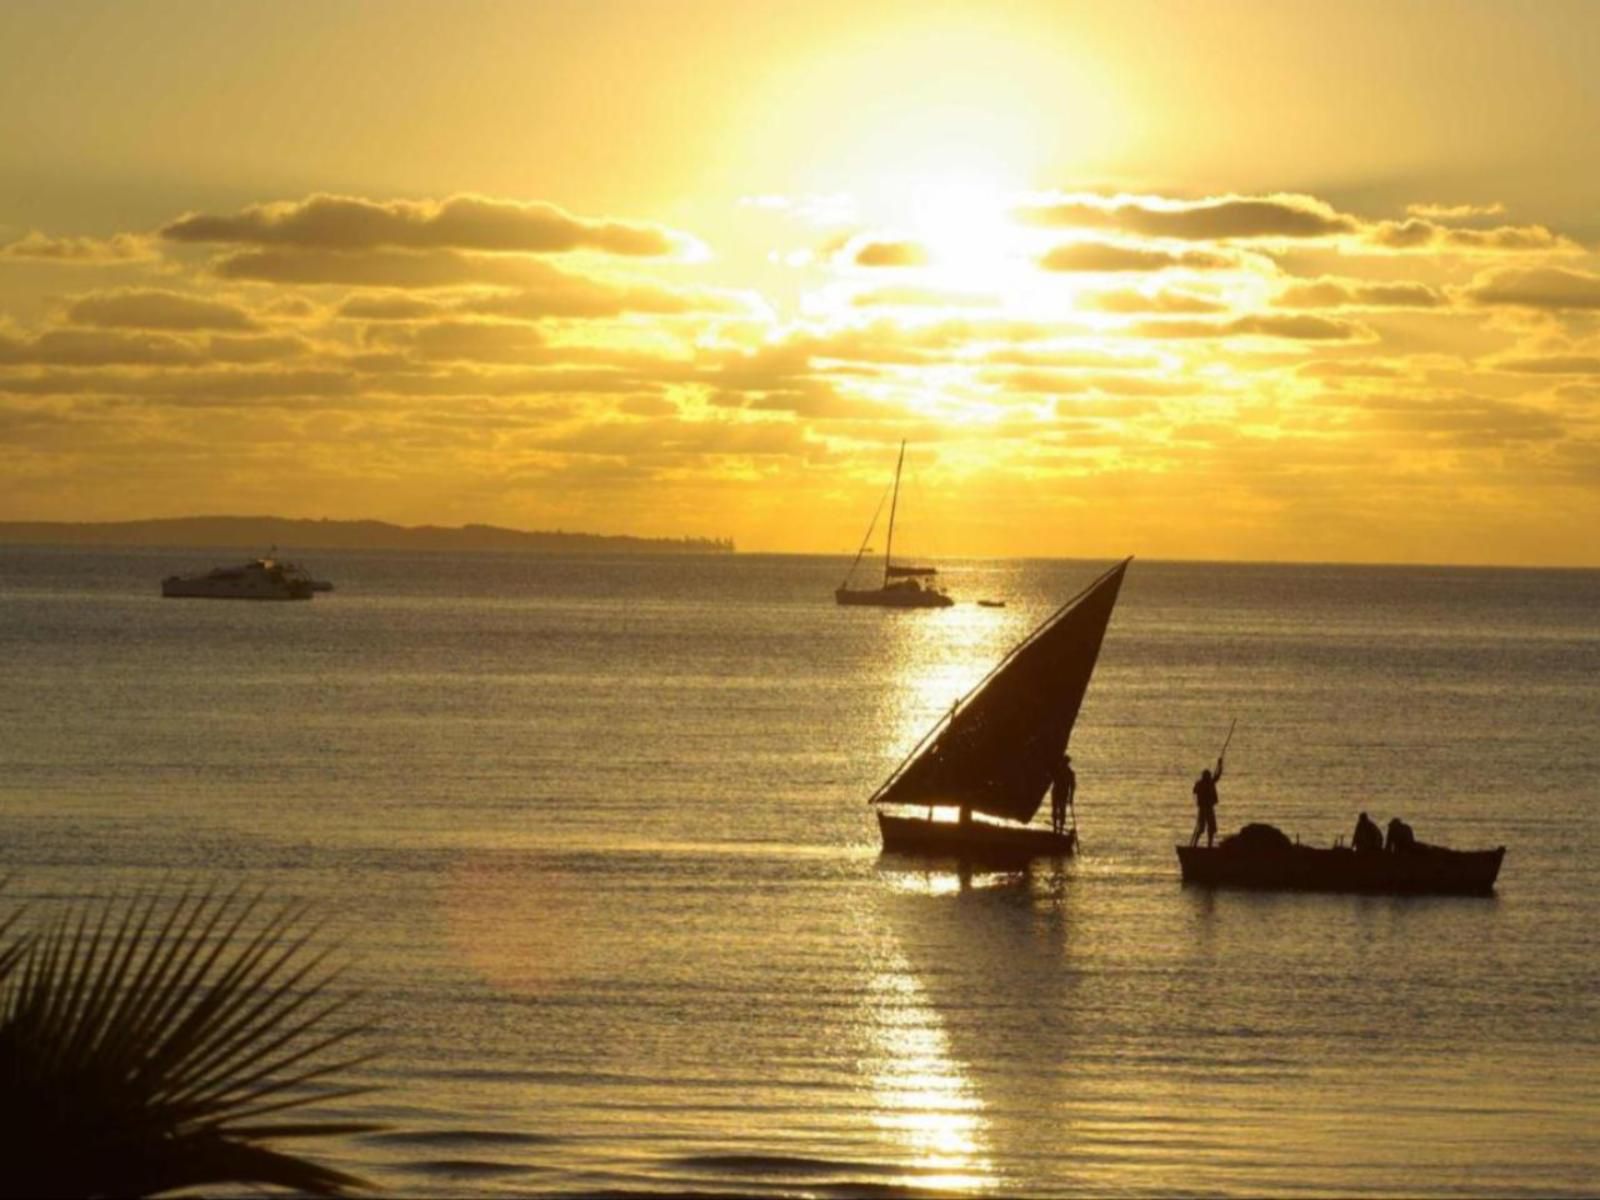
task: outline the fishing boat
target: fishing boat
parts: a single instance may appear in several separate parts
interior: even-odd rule
[[[1420,843],[1401,850],[1359,852],[1344,846],[1321,848],[1300,845],[1270,826],[1247,826],[1240,834],[1225,839],[1215,847],[1176,846],[1184,883],[1202,886],[1279,890],[1413,894],[1489,895],[1493,890],[1505,853],[1504,845],[1491,850],[1461,851]]]
[[[869,799],[877,813],[884,851],[950,858],[1002,868],[1019,867],[1040,856],[1071,856],[1078,846],[1076,825],[1061,833],[1031,825],[1066,749],[1130,558],[1111,568],[1052,614],[1016,646],[932,728]]]
[[[897,565],[892,560],[894,529],[906,443],[902,441],[894,478],[884,562],[883,584],[876,588],[850,588],[850,581],[870,542],[882,505],[882,498],[844,581],[834,592],[838,605],[904,608],[941,608],[953,605],[951,597],[935,585],[922,582],[937,575],[937,569],[931,566]]]

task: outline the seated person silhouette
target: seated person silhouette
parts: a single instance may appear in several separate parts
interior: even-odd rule
[[[1371,820],[1364,810],[1360,815],[1352,839],[1352,848],[1358,853],[1381,852],[1384,845],[1383,835],[1376,823]]]
[[[1417,844],[1412,827],[1397,817],[1389,822],[1384,846],[1385,852],[1406,853],[1415,851]]]

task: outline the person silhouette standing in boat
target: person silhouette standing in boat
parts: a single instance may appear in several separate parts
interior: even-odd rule
[[[1052,830],[1058,836],[1064,835],[1066,829],[1068,814],[1074,805],[1076,785],[1076,777],[1071,765],[1071,756],[1065,753],[1054,771],[1051,790],[1052,808]]]
[[[1203,770],[1193,787],[1197,808],[1197,818],[1190,845],[1197,846],[1202,832],[1206,834],[1208,849],[1213,845],[1216,833],[1215,807],[1220,802],[1216,786],[1223,776],[1224,758],[1220,754],[1214,772],[1209,769]]]

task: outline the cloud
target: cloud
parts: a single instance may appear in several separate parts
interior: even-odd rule
[[[1361,326],[1340,320],[1311,315],[1289,315],[1257,314],[1222,322],[1188,321],[1147,321],[1136,324],[1131,330],[1136,336],[1158,338],[1228,338],[1248,336],[1310,341],[1333,340],[1355,340],[1369,335],[1368,331]]]
[[[463,300],[454,307],[459,312],[521,320],[537,320],[551,317],[572,318],[603,318],[635,313],[662,315],[697,313],[729,313],[746,311],[749,307],[731,294],[705,289],[684,289],[645,284],[615,285],[576,276],[567,276],[540,286]]]
[[[122,289],[114,291],[92,293],[72,298],[64,313],[69,323],[99,327],[178,331],[205,330],[244,332],[256,330],[260,326],[246,311],[232,304],[162,289]]]
[[[655,417],[674,416],[678,411],[678,407],[673,401],[665,397],[654,395],[621,396],[615,403],[616,410],[625,415],[641,417]]]
[[[1578,375],[1600,375],[1600,355],[1550,355],[1506,358],[1492,364],[1498,371],[1521,374]]]
[[[318,316],[321,311],[318,306],[305,297],[290,293],[278,296],[265,302],[260,309],[261,315],[272,318],[290,320],[305,320]]]
[[[0,334],[0,363],[54,366],[102,366],[115,365],[182,366],[202,363],[204,357],[188,342],[163,334],[81,330],[50,330],[27,338],[16,338]]]
[[[810,420],[883,422],[903,418],[906,414],[904,408],[884,402],[863,397],[842,394],[831,385],[823,381],[815,381],[806,386],[775,390],[757,394],[745,399],[723,394],[723,400],[735,398],[737,403],[754,412],[783,413]]]
[[[1486,253],[1546,252],[1581,253],[1582,247],[1569,239],[1554,233],[1544,226],[1505,226],[1489,229],[1454,228],[1423,219],[1413,218],[1402,221],[1380,221],[1369,227],[1364,236],[1366,243],[1388,250],[1407,251]]]
[[[410,372],[381,375],[364,383],[364,392],[375,394],[415,397],[509,397],[539,395],[601,395],[634,394],[660,386],[660,381],[644,373],[612,368],[582,368],[558,367],[527,370],[486,370],[474,365],[453,365],[446,370],[423,373],[415,371],[415,364]]]
[[[1285,288],[1275,299],[1277,306],[1289,308],[1395,307],[1414,308],[1436,308],[1448,303],[1444,293],[1424,284],[1411,282],[1371,283],[1350,279],[1324,277],[1316,280],[1297,283]]]
[[[156,253],[148,238],[130,234],[117,234],[107,238],[83,237],[53,237],[37,231],[32,231],[17,240],[0,246],[0,259],[21,259],[75,266],[92,266],[115,265],[147,261],[156,257]]]
[[[1405,431],[1431,440],[1475,448],[1497,448],[1509,442],[1553,441],[1566,435],[1566,426],[1556,415],[1533,406],[1468,394],[1453,394],[1422,398],[1410,397],[1364,396],[1355,402],[1341,401],[1364,412],[1376,424]]]
[[[1600,275],[1557,267],[1503,268],[1480,275],[1464,292],[1468,299],[1479,305],[1515,307],[1548,310],[1600,310]]]
[[[1023,222],[1039,226],[1113,230],[1146,236],[1185,240],[1272,239],[1320,238],[1355,232],[1360,227],[1355,218],[1339,213],[1322,201],[1303,195],[1282,194],[1262,197],[1227,196],[1196,201],[1175,201],[1157,197],[1127,197],[1107,198],[1091,195],[1068,196],[1054,202],[1026,206],[1016,213]]]
[[[357,391],[355,378],[346,372],[319,369],[287,371],[279,369],[221,369],[153,373],[122,370],[50,370],[39,374],[11,375],[0,373],[0,393],[75,396],[123,396],[223,404],[246,399],[293,397],[349,397]]]
[[[452,361],[461,360],[523,364],[545,357],[546,339],[538,330],[524,324],[447,320],[434,323],[392,328],[380,327],[373,329],[373,339],[377,344],[406,349],[417,358],[435,361]]]
[[[305,356],[312,351],[312,345],[303,338],[293,335],[250,337],[215,335],[207,339],[206,356],[210,361],[220,363],[247,364],[272,362]]]
[[[318,193],[303,200],[253,205],[232,216],[189,214],[167,225],[159,232],[167,241],[292,247],[317,250],[436,249],[548,254],[584,250],[627,256],[665,257],[686,248],[689,240],[657,225],[578,218],[551,204],[491,199],[474,195],[457,195],[442,201],[375,200]]]
[[[885,287],[859,293],[851,298],[852,306],[861,308],[880,307],[925,308],[994,308],[1000,306],[1001,298],[997,293],[968,292],[930,288],[904,287]]]
[[[553,268],[535,259],[497,255],[469,254],[453,250],[418,252],[381,249],[357,252],[287,249],[238,252],[221,256],[210,265],[214,274],[225,279],[282,284],[433,289],[481,285],[517,287],[546,281]]]
[[[1297,368],[1296,374],[1311,378],[1338,379],[1348,378],[1392,378],[1401,376],[1404,372],[1398,367],[1392,364],[1367,360],[1319,360],[1303,364]]]
[[[1086,373],[1032,369],[993,371],[987,376],[1000,386],[1011,391],[1057,395],[1078,395],[1093,392],[1130,397],[1161,397],[1193,393],[1198,388],[1192,383],[1131,373]]]
[[[855,250],[852,261],[859,266],[875,268],[897,268],[924,266],[929,258],[926,248],[919,243],[908,241],[868,241]]]
[[[1339,211],[1314,196],[1283,194],[1255,197],[1229,196],[1182,202],[1155,196],[1110,197],[1082,193],[1024,207],[1015,213],[1023,223],[1050,228],[1074,228],[1189,241],[1298,240],[1356,236],[1362,243],[1384,250],[1477,253],[1580,253],[1579,245],[1539,225],[1505,226],[1487,229],[1453,227],[1439,222],[1498,213],[1501,206],[1410,206],[1407,219],[1370,222]]]
[[[746,312],[749,306],[730,293],[704,289],[684,289],[642,284],[618,285],[560,272],[537,263],[531,265],[540,268],[538,282],[533,286],[448,300],[436,300],[396,294],[351,295],[339,305],[334,315],[347,319],[384,322],[421,320],[462,315],[488,316],[521,321],[535,321],[549,318],[602,319],[637,313],[660,315]]]
[[[1227,306],[1217,300],[1185,292],[1164,290],[1150,292],[1128,289],[1095,293],[1083,297],[1081,302],[1085,307],[1116,314],[1179,314],[1202,315],[1224,312]]]
[[[1223,269],[1234,265],[1233,260],[1223,255],[1202,251],[1171,252],[1163,250],[1131,247],[1099,242],[1074,242],[1057,246],[1045,253],[1038,261],[1043,269],[1059,272],[1142,272],[1178,268],[1201,270]]]
[[[448,306],[431,300],[404,295],[358,295],[345,299],[335,312],[335,316],[353,320],[410,322],[437,317],[449,311]]]
[[[832,330],[795,330],[782,340],[765,343],[752,350],[733,350],[717,358],[701,358],[701,376],[708,384],[732,391],[764,391],[788,385],[792,381],[823,373],[862,372],[868,365],[895,368],[935,364],[946,367],[954,355],[971,353],[986,345],[1032,342],[1059,334],[1060,326],[1020,320],[979,318],[942,320],[925,324],[903,325],[887,320]]]
[[[1504,204],[1497,202],[1482,205],[1464,204],[1449,205],[1426,203],[1416,203],[1408,205],[1406,211],[1410,216],[1428,219],[1443,220],[1461,220],[1476,217],[1502,215],[1506,211]]]
[[[1161,358],[1151,354],[1131,354],[1121,347],[1109,349],[1096,346],[1042,347],[1008,345],[988,349],[982,356],[982,361],[989,364],[1039,368],[1105,370],[1117,372],[1153,370],[1163,365]]]
[[[800,424],[784,421],[754,421],[734,419],[702,420],[662,419],[601,422],[553,435],[539,442],[542,448],[585,454],[624,456],[634,460],[666,462],[709,455],[766,456],[803,455],[809,447]]]

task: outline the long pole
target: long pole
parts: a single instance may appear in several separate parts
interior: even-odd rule
[[[1237,718],[1234,718],[1230,724],[1230,728],[1218,757],[1219,764],[1221,762],[1231,741],[1237,722]]]
[[[903,439],[897,462],[891,511],[886,542],[886,547],[884,573],[884,587],[888,586],[890,575],[889,570],[891,561],[895,516],[897,506],[898,492],[906,445]]]

